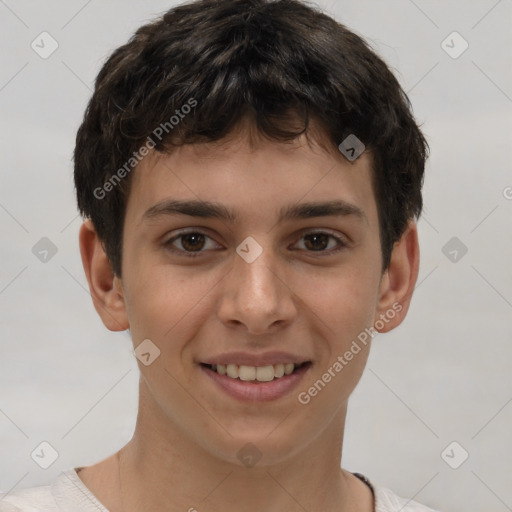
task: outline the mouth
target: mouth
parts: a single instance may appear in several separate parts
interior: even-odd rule
[[[253,366],[230,364],[214,364],[200,363],[201,366],[213,372],[231,379],[248,382],[268,382],[288,376],[294,373],[299,369],[311,366],[311,361],[305,361],[299,364],[293,363],[278,363],[271,365],[257,366]]]
[[[238,401],[248,403],[266,402],[276,400],[290,394],[308,373],[313,365],[312,361],[305,361],[299,364],[293,363],[283,363],[269,364],[262,366],[252,366],[229,364],[214,364],[200,363],[198,366],[203,374],[207,377],[207,382],[213,384],[213,388]]]

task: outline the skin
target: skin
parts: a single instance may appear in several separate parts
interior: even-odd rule
[[[369,352],[370,342],[306,406],[298,402],[297,394],[310,388],[359,335],[399,303],[402,309],[378,331],[387,332],[403,322],[418,275],[419,253],[416,224],[412,221],[394,248],[389,268],[383,273],[377,207],[371,183],[371,155],[366,151],[352,164],[335,149],[328,150],[301,137],[288,144],[261,139],[247,124],[219,143],[182,146],[169,155],[148,155],[133,173],[123,232],[122,278],[115,276],[91,222],[86,220],[80,230],[81,256],[96,310],[110,331],[130,329],[134,348],[148,338],[160,349],[160,356],[147,367],[138,361],[140,371],[139,408],[134,436],[118,453],[79,472],[80,478],[111,512],[148,510],[191,511],[228,511],[243,508],[247,511],[372,511],[374,501],[368,487],[340,467],[345,419],[349,396],[361,377]],[[198,362],[218,354],[238,350],[254,353],[276,350],[290,351],[314,362],[297,389],[275,401],[244,404],[220,391],[200,370]],[[178,215],[143,216],[148,209],[170,198],[215,201],[237,212],[236,222]],[[341,199],[359,208],[364,214],[277,221],[279,208],[299,203]],[[251,235],[264,250],[253,263],[247,263],[235,252],[238,245]],[[238,459],[237,452],[250,441],[262,455],[256,466],[248,468]],[[346,245],[339,253],[336,239],[311,240],[311,230],[342,237]],[[206,234],[206,239],[179,238],[169,242],[183,227]],[[183,255],[184,251],[202,251],[194,258]]]

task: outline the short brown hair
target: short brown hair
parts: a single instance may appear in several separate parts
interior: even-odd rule
[[[394,75],[363,39],[312,5],[296,0],[197,0],[171,9],[157,20],[138,29],[129,42],[113,52],[97,75],[94,92],[77,135],[74,156],[74,174],[79,212],[92,220],[116,275],[121,276],[122,231],[130,183],[130,170],[136,166],[143,147],[151,138],[156,151],[169,151],[174,145],[218,140],[231,133],[245,116],[250,116],[259,132],[270,139],[288,141],[307,131],[311,119],[317,121],[329,137],[329,142],[336,147],[350,134],[355,134],[371,153],[373,165],[373,183],[379,216],[383,269],[388,267],[393,246],[403,233],[409,219],[419,216],[422,208],[421,190],[428,145],[412,115],[409,101]],[[286,115],[294,111],[302,121],[292,127]]]

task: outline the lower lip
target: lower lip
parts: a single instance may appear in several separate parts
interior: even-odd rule
[[[199,365],[200,369],[221,389],[229,395],[241,401],[248,402],[262,402],[275,400],[284,396],[293,390],[297,386],[304,376],[311,369],[311,363],[308,363],[294,371],[292,374],[281,377],[268,382],[254,382],[235,379],[222,375],[202,365]]]

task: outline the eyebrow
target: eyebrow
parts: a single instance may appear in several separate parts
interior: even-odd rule
[[[219,219],[234,223],[237,218],[237,214],[232,210],[219,203],[199,200],[185,200],[167,199],[150,207],[143,215],[143,220],[156,218],[161,216],[184,215],[203,218],[212,218]],[[282,222],[286,220],[294,220],[330,216],[335,216],[339,217],[352,216],[368,220],[362,209],[352,204],[342,200],[334,200],[322,202],[308,202],[290,205],[280,208],[278,222]]]

